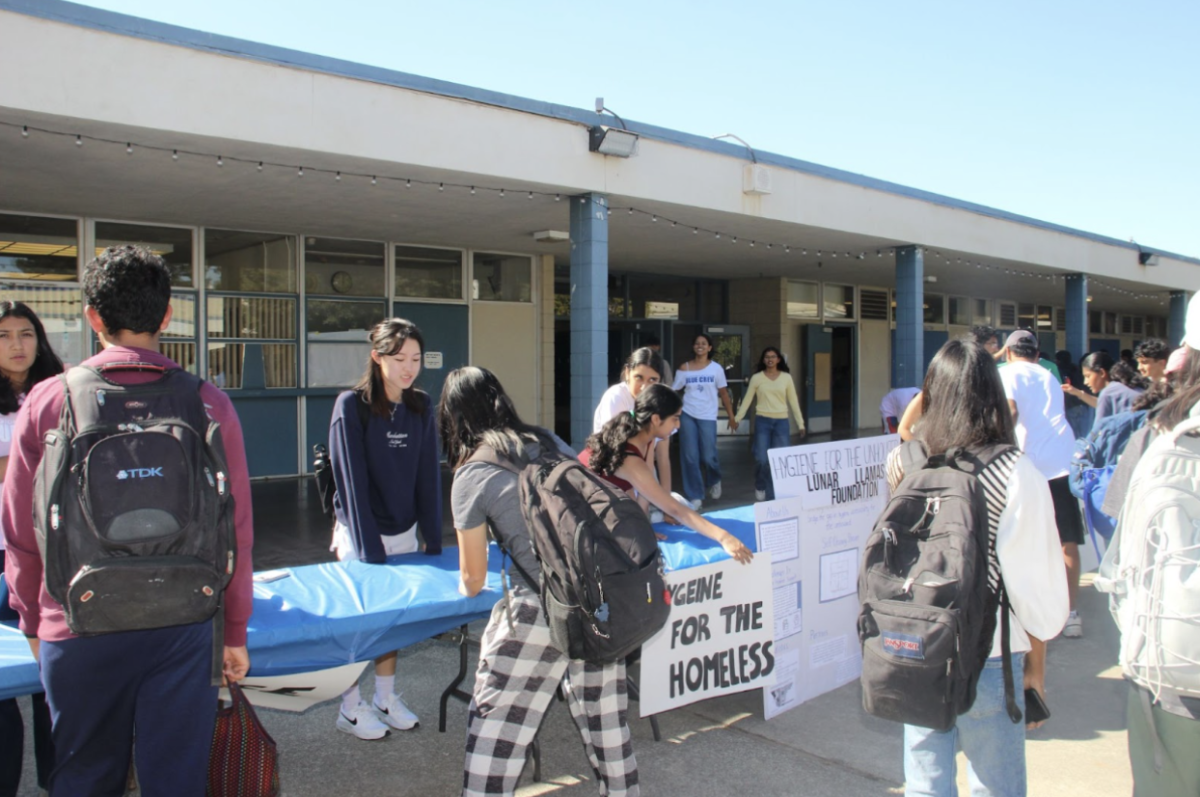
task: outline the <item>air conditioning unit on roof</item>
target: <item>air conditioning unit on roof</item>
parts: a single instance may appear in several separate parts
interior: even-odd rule
[[[767,168],[755,163],[745,165],[743,172],[743,193],[751,195],[763,195],[772,193],[771,180],[771,174]]]

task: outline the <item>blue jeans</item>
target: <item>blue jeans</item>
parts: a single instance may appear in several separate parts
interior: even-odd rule
[[[755,419],[755,428],[753,448],[753,455],[755,462],[755,489],[766,492],[767,500],[774,500],[775,496],[768,458],[768,450],[787,446],[790,441],[790,427],[788,418],[771,418],[757,415]]]
[[[716,421],[697,419],[684,412],[681,416],[681,422],[679,435],[683,489],[684,496],[690,500],[702,500],[705,496],[707,488],[721,481],[721,475],[716,446]],[[702,465],[707,473],[701,473]]]
[[[1001,657],[988,659],[978,684],[975,703],[967,713],[959,716],[955,728],[944,732],[908,725],[904,725],[904,765],[906,781],[905,797],[957,797],[955,749],[961,748],[966,756],[972,797],[1026,797],[1025,722],[1012,723],[1006,712]],[[1024,709],[1023,665],[1024,653],[1012,654],[1015,696],[1018,706]]]

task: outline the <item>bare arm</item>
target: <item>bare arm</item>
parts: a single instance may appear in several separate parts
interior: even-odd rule
[[[923,393],[919,392],[910,402],[900,420],[898,427],[898,433],[903,441],[908,441],[912,439],[914,435],[913,428],[920,420],[923,416]]]
[[[1046,645],[1044,641],[1030,636],[1031,649],[1025,658],[1024,667],[1024,683],[1026,688],[1033,688],[1045,699],[1045,679]],[[1027,723],[1027,729],[1041,727],[1045,721],[1036,723]]]
[[[739,425],[739,423],[735,415],[727,389],[723,387],[718,389],[718,394],[727,415],[728,422],[728,426],[731,431],[736,431]]]
[[[1064,382],[1062,386],[1063,392],[1072,396],[1078,399],[1089,406],[1095,408],[1098,404],[1098,397],[1088,392]]]
[[[486,584],[488,551],[487,546],[487,527],[485,523],[470,529],[456,529],[459,550],[460,572],[459,592],[468,597],[473,597],[479,593]]]
[[[647,464],[639,458],[630,456],[626,458],[615,474],[630,482],[639,493],[664,512],[678,518],[699,533],[718,542],[733,559],[746,564],[754,557],[751,551],[733,535],[702,517],[689,506],[680,503],[658,483]]]
[[[0,483],[3,483],[7,470],[8,460],[8,456],[3,456],[5,457],[0,457]]]
[[[1014,424],[1017,422],[1019,414],[1016,402],[1009,398],[1008,403]]]

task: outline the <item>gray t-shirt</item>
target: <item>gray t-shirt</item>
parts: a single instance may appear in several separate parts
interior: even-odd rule
[[[539,588],[537,581],[540,569],[521,510],[517,474],[490,463],[477,462],[465,465],[456,471],[451,491],[451,508],[455,529],[473,529],[486,522],[493,537],[498,539],[518,566],[509,569],[515,581],[525,583],[536,592]],[[555,440],[563,454],[574,457],[575,453],[567,444],[549,432],[545,432]],[[536,443],[526,446],[526,453],[532,460],[540,450]],[[531,584],[522,575],[522,570],[535,580]]]

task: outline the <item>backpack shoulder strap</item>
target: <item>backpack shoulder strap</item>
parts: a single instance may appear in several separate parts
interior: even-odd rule
[[[913,440],[902,443],[899,456],[903,474],[908,475],[913,474],[924,468],[928,461],[928,456],[921,442]]]

